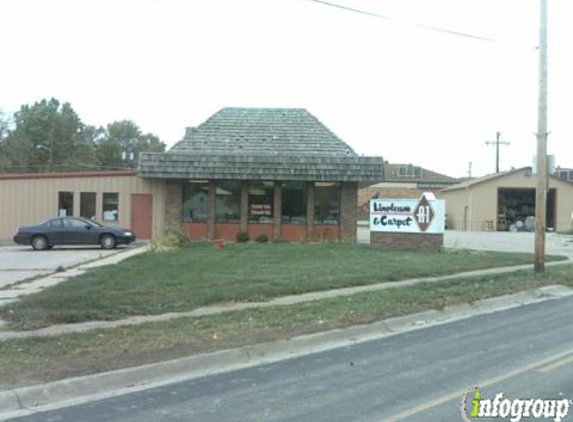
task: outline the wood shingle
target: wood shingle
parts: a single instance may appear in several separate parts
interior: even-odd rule
[[[334,181],[379,181],[383,176],[383,159],[379,157],[360,157],[352,149],[305,109],[231,108],[224,108],[196,128],[188,128],[184,138],[167,153],[141,153],[138,171],[142,177],[161,178],[267,180]]]

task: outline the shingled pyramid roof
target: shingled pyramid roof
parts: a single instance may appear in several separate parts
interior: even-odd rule
[[[317,119],[305,109],[233,108],[224,108],[196,128],[187,129],[185,137],[166,153],[141,153],[138,172],[141,177],[160,178],[266,180],[331,181],[383,181],[383,157],[361,157]]]
[[[224,108],[196,128],[188,128],[184,138],[172,148],[170,152],[215,153],[249,154],[264,155],[311,155],[332,156],[357,155],[354,151],[315,117],[305,109],[297,108]]]

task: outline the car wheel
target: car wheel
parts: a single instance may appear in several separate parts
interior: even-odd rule
[[[42,235],[37,235],[32,238],[32,242],[31,242],[33,249],[38,250],[43,250],[48,248],[49,247],[48,242],[46,237]]]
[[[107,249],[111,249],[115,248],[116,244],[116,240],[114,236],[109,234],[104,234],[100,239],[100,244],[102,248]]]

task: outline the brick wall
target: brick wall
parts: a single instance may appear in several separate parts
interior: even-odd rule
[[[209,239],[213,239],[217,236],[216,231],[215,223],[216,217],[216,182],[213,180],[209,180],[209,196],[208,200],[209,204],[209,208],[208,231],[208,235]]]
[[[247,232],[248,228],[249,210],[248,197],[249,199],[249,186],[247,181],[241,181],[241,195],[240,218],[240,232]]]
[[[164,225],[165,229],[173,228],[178,230],[181,229],[182,203],[182,184],[180,180],[168,180],[165,184],[166,188],[165,199],[165,220]]]
[[[436,251],[443,247],[443,234],[406,233],[370,232],[370,243],[372,247],[385,250],[410,250],[415,249],[419,250]]]
[[[281,231],[282,209],[282,187],[280,183],[275,183],[274,189],[273,208],[274,213],[273,218],[273,234],[272,238],[276,240],[281,238]]]
[[[340,234],[341,240],[354,243],[356,242],[357,220],[357,197],[358,187],[356,182],[344,182],[341,187],[340,210]]]

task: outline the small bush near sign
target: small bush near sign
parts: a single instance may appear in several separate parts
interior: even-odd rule
[[[250,238],[247,232],[239,232],[236,237],[236,241],[240,243],[244,243],[248,242]]]
[[[259,234],[256,238],[256,242],[259,243],[264,243],[268,242],[269,239],[267,235],[265,234]]]

